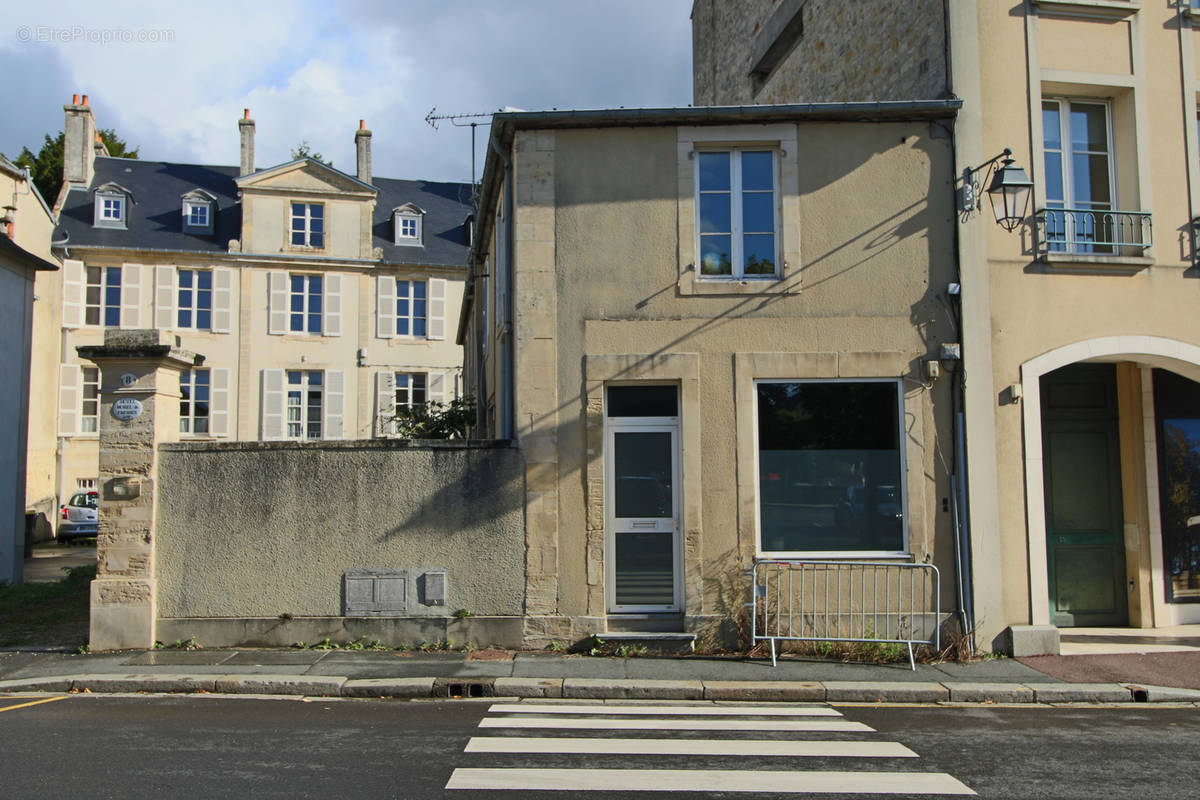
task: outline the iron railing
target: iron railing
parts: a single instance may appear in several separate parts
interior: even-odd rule
[[[896,643],[907,645],[910,664],[915,671],[914,645],[927,644],[940,650],[940,573],[932,564],[900,562],[826,561],[781,559],[756,561],[752,567],[751,635],[753,643],[769,641],[773,666],[777,663],[777,641]]]
[[[1040,252],[1107,256],[1142,255],[1153,243],[1153,232],[1151,214],[1147,212],[1115,211],[1084,209],[1041,209],[1035,216]]]

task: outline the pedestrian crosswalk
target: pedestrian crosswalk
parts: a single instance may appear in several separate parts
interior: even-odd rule
[[[975,795],[971,789],[948,773],[880,768],[878,759],[907,759],[910,765],[920,756],[901,743],[874,740],[872,727],[846,719],[836,708],[803,705],[625,704],[597,703],[495,703],[478,725],[482,735],[471,737],[463,752],[481,766],[456,767],[446,785],[446,790],[569,791],[716,793],[756,793],[763,795],[844,794]],[[797,769],[784,758],[797,758],[838,769]],[[666,762],[679,768],[661,768]]]

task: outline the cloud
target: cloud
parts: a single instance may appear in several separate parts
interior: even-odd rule
[[[506,105],[530,109],[685,105],[691,100],[689,0],[579,2],[459,0],[455,2],[352,0],[336,3],[305,1],[209,4],[210,13],[199,14],[158,2],[125,3],[119,16],[103,4],[67,2],[49,11],[44,3],[20,2],[5,11],[11,33],[0,38],[0,70],[26,79],[7,95],[23,111],[0,122],[0,151],[13,155],[63,127],[61,107],[73,92],[88,92],[100,126],[113,128],[147,159],[236,165],[238,158],[237,120],[248,107],[256,121],[256,156],[259,167],[283,161],[302,139],[346,171],[354,169],[353,134],[361,117],[373,131],[373,167],[376,175],[452,180],[468,179],[470,172],[470,132],[443,123],[435,132],[423,119],[434,105],[442,114],[489,112]],[[476,150],[484,153],[487,135],[481,135]]]

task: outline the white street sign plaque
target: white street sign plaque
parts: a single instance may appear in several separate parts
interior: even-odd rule
[[[111,414],[117,419],[123,421],[129,421],[141,415],[143,411],[143,406],[140,400],[130,398],[120,398],[113,403]]]

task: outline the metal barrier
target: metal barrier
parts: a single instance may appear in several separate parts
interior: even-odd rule
[[[1128,255],[1127,250],[1136,250],[1139,256],[1154,243],[1151,213],[1108,210],[1068,209],[1041,209],[1035,216],[1040,245],[1043,252],[1077,254],[1112,255]]]
[[[907,644],[910,666],[915,670],[914,644],[929,644],[940,650],[940,575],[936,567],[926,563],[789,560],[757,560],[749,571],[753,576],[751,609],[752,643],[769,640],[773,667],[777,662],[777,641],[858,642]]]

